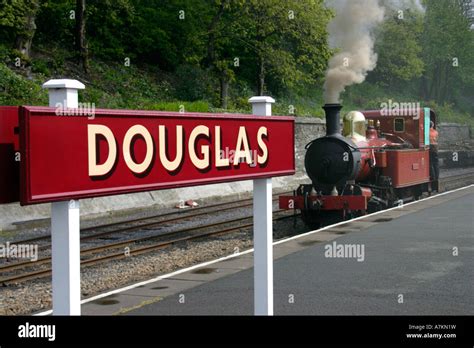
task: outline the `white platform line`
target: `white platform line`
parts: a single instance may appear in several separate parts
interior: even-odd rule
[[[419,203],[442,196],[462,190],[474,187],[474,184],[456,189],[437,194],[429,197],[398,206],[390,208],[369,214],[365,215],[359,217],[344,221],[331,225],[326,226],[320,229],[314,231],[310,231],[306,233],[290,237],[274,242],[273,245],[277,245],[286,242],[306,236],[319,232],[351,222],[363,219],[401,208]]]
[[[253,252],[253,248],[245,251],[236,253],[189,267],[144,281],[121,288],[97,295],[93,297],[82,300],[80,304],[85,304],[108,296],[126,291],[144,285],[168,278],[199,268],[217,263],[229,259],[243,255],[248,254]],[[404,207],[417,204],[428,200],[474,187],[474,184],[471,185],[441,193],[422,199],[395,207],[373,213],[352,219],[350,221],[355,221],[374,216]],[[350,222],[348,221],[344,221],[335,224],[326,226],[323,228],[294,236],[290,237],[274,242],[273,245],[277,245],[300,238],[302,238]],[[52,310],[49,310],[34,314],[36,316],[43,316],[52,314]]]

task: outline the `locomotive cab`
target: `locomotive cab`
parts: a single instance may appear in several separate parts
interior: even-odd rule
[[[365,141],[366,139],[366,121],[365,117],[361,112],[357,111],[351,111],[345,115],[343,121],[343,136],[351,138],[354,142]]]

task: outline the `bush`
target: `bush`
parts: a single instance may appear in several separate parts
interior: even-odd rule
[[[45,76],[51,76],[51,73],[48,67],[48,63],[46,61],[39,59],[37,59],[32,61],[32,72],[41,74]]]
[[[22,76],[15,73],[4,64],[0,64],[0,105],[9,105],[13,106],[20,105],[48,105],[48,100],[47,91],[42,89],[40,83],[27,79]]]
[[[153,110],[164,111],[173,111],[177,112],[181,111],[190,112],[209,112],[209,106],[208,102],[202,101],[189,102],[179,101],[173,102],[163,102],[151,104],[147,105],[147,109]]]
[[[430,107],[436,113],[437,117],[437,122],[439,123],[443,122],[448,123],[456,123],[461,124],[468,125],[472,128],[474,128],[474,118],[467,113],[457,112],[453,105],[449,104],[439,105],[434,101],[430,101],[425,104],[426,107]]]
[[[11,49],[10,50],[7,46],[0,44],[0,61],[6,62],[7,63],[10,61]]]
[[[183,100],[195,101],[200,100],[211,100],[215,98],[214,93],[219,90],[217,86],[213,86],[213,82],[209,73],[197,67],[189,65],[183,65],[176,70],[175,96]]]
[[[91,64],[94,86],[97,90],[106,94],[102,102],[108,104],[113,103],[115,107],[132,108],[144,108],[144,105],[149,104],[158,100],[167,100],[172,99],[173,89],[166,77],[162,75],[158,76],[150,69],[140,70],[134,66],[126,67],[117,63],[98,63],[91,60]],[[96,101],[101,99],[95,96]],[[101,107],[109,107],[107,106],[101,104]],[[115,101],[110,99],[115,97]]]

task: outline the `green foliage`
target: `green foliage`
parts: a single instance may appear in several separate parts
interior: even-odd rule
[[[9,61],[9,57],[11,53],[11,50],[7,47],[4,45],[0,44],[0,61],[4,62],[8,62]]]
[[[120,64],[109,64],[93,62],[91,66],[91,75],[94,76],[94,83],[88,85],[85,91],[81,91],[81,100],[95,103],[96,107],[107,108],[126,108],[133,109],[148,108],[151,103],[160,100],[166,100],[172,98],[174,90],[165,75],[155,76],[155,72],[151,69],[147,70],[141,70],[133,66],[127,67]]]
[[[348,88],[343,96],[343,113],[354,110],[380,109],[382,103],[388,103],[389,99],[395,102],[420,102],[421,107],[430,107],[436,112],[439,122],[443,122],[465,124],[469,125],[474,128],[474,118],[466,112],[461,111],[453,104],[446,103],[440,104],[435,101],[431,100],[424,101],[416,98],[415,94],[409,90],[394,92],[393,90],[381,88],[375,84],[368,82],[359,85],[355,85]]]
[[[0,43],[9,43],[16,39],[16,36],[21,33],[26,19],[25,14],[28,10],[29,4],[27,0],[0,0]]]
[[[433,101],[429,101],[424,105],[433,109],[436,113],[438,117],[438,122],[465,124],[469,125],[473,129],[474,127],[474,119],[467,113],[457,111],[453,104],[449,104],[447,103],[440,105]]]
[[[190,112],[209,112],[209,105],[207,102],[203,101],[188,102],[184,101],[174,101],[172,102],[165,102],[155,103],[147,105],[146,109],[150,110],[167,111],[173,111],[177,112],[181,111]]]
[[[1,7],[0,8],[0,26],[16,28],[20,27],[23,22],[23,17],[22,13],[26,10],[26,6],[25,1],[19,0],[14,0],[10,1],[6,0],[2,0],[0,3]]]
[[[41,74],[45,76],[51,76],[51,72],[48,66],[48,62],[44,60],[40,59],[37,59],[32,62],[32,71],[35,73]]]
[[[86,8],[87,27],[86,32],[88,39],[91,52],[98,57],[110,61],[123,62],[125,57],[133,59],[137,56],[133,51],[128,49],[138,36],[134,36],[130,29],[134,19],[134,8],[130,0],[95,0],[93,1],[87,1]]]
[[[194,101],[204,99],[212,95],[212,91],[217,89],[208,73],[196,66],[188,65],[182,65],[177,70],[175,76],[175,94],[184,100]]]
[[[320,80],[325,71],[330,52],[327,42],[327,33],[326,28],[331,16],[331,12],[323,6],[322,0],[305,1],[291,0],[283,2],[276,0],[250,0],[246,1],[233,1],[230,9],[233,19],[225,29],[232,35],[231,41],[238,45],[242,64],[240,69],[243,75],[255,84],[261,77],[268,77],[268,90],[284,93],[293,88],[298,84],[310,84]]]
[[[275,97],[274,114],[323,117],[322,83],[328,60],[333,53],[328,44],[327,25],[333,13],[319,0],[86,0],[86,37],[91,69],[87,75],[77,66],[75,47],[75,0],[0,0],[0,104],[46,104],[46,92],[39,87],[46,78],[76,78],[86,83],[87,89],[79,93],[81,101],[94,102],[96,107],[163,110],[179,111],[179,105],[184,105],[187,111],[250,112],[249,97],[261,92]],[[388,99],[434,105],[442,119],[465,120],[474,112],[474,30],[469,30],[469,23],[465,15],[467,0],[424,0],[426,14],[405,10],[401,19],[398,13],[387,11],[387,18],[376,34],[377,67],[362,84],[349,87],[343,95],[344,110],[377,108]],[[40,9],[34,19],[36,26],[30,58],[18,50],[17,40],[25,35],[28,16],[32,17],[31,4],[40,3]],[[22,66],[17,68],[14,64],[16,57],[22,58]],[[130,67],[124,64],[126,58],[130,58]],[[454,66],[454,57],[459,65]]]
[[[0,105],[47,105],[47,94],[45,90],[43,90],[38,82],[33,81],[26,79],[10,70],[7,66],[0,62]]]
[[[423,28],[423,20],[420,13],[407,10],[401,19],[399,14],[394,12],[389,14],[389,18],[384,22],[376,41],[376,52],[378,52],[378,64],[373,74],[371,74],[371,80],[379,81],[384,85],[394,87],[394,85],[401,86],[407,81],[412,80],[421,76],[424,69],[424,63],[421,56],[422,51],[421,40],[421,36]]]
[[[423,52],[426,69],[423,87],[423,95],[425,99],[434,100],[439,104],[447,102],[456,102],[456,95],[467,87],[470,91],[471,100],[474,87],[474,31],[469,30],[470,24],[464,13],[461,1],[443,0],[427,0],[427,11],[424,25],[423,42]],[[474,101],[471,101],[471,110],[474,111]]]
[[[75,20],[71,18],[71,11],[75,11],[75,0],[55,0],[53,1],[42,1],[40,10],[35,20],[37,28],[33,44],[44,46],[50,48],[52,42],[54,42],[56,46],[72,50],[74,46],[74,36],[73,32],[75,23]]]

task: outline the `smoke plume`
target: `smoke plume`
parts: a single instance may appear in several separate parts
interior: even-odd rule
[[[403,10],[410,9],[425,12],[419,0],[375,0],[326,0],[326,5],[335,10],[336,14],[328,26],[329,36],[329,42],[331,47],[340,49],[338,53],[330,59],[324,86],[324,99],[326,103],[338,103],[341,94],[348,85],[363,83],[368,73],[376,67],[377,55],[374,51],[374,39],[372,35],[373,29],[384,20],[385,7],[395,10]]]
[[[384,15],[384,8],[380,6],[378,0],[327,0],[327,5],[335,10],[336,14],[328,26],[330,46],[339,48],[340,52],[335,55],[330,59],[324,86],[324,98],[326,103],[338,103],[340,94],[348,86],[357,83],[362,83],[365,79],[367,73],[375,68],[377,60],[377,56],[374,51],[374,40],[371,33],[376,26],[383,21]]]
[[[383,0],[383,4],[385,7],[390,8],[394,10],[404,10],[409,9],[416,10],[420,12],[425,12],[425,9],[422,4],[420,0]]]

